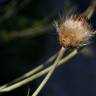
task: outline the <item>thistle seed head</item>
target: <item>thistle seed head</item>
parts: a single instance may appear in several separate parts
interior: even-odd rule
[[[56,24],[56,28],[58,33],[59,41],[62,46],[66,48],[72,48],[76,47],[83,46],[83,44],[86,44],[88,42],[92,35],[91,29],[89,24],[88,23],[87,18],[83,16],[72,16],[68,18],[65,20],[61,22],[63,23],[58,24],[57,22]]]

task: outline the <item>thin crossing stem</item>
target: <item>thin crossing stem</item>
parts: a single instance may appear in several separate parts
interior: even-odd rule
[[[17,88],[18,88],[30,82],[31,82],[36,79],[44,75],[49,72],[50,69],[51,71],[52,66],[53,65],[49,66],[50,67],[46,68],[43,70],[27,78],[25,78],[25,79],[14,84],[5,88],[0,89],[0,93],[7,92],[14,90]],[[78,53],[78,49],[75,49],[75,50],[68,54],[67,56],[60,60],[60,61],[56,67],[58,67],[62,65],[73,57]]]
[[[27,78],[31,76],[37,72],[38,72],[44,68],[45,66],[46,65],[47,65],[51,62],[56,58],[58,52],[52,56],[43,64],[41,64],[35,68],[28,72],[16,79],[8,83],[3,85],[4,86],[0,86],[0,89],[6,88],[7,87],[13,85],[13,84],[23,80],[23,79]]]
[[[45,78],[44,79],[41,83],[33,94],[32,96],[37,96],[39,93],[43,88],[51,76],[55,70],[56,67],[58,63],[62,57],[64,53],[65,49],[66,48],[62,47],[57,57],[57,58],[52,66],[52,67],[49,71]]]

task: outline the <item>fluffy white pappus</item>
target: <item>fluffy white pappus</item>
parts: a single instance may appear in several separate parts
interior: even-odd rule
[[[87,21],[87,19],[83,16],[71,16],[71,17],[66,19],[63,21],[61,22],[63,23],[58,24],[58,22],[55,23],[57,32],[58,32],[58,35],[60,44],[66,48],[70,48],[82,46],[88,43],[88,42],[93,35],[93,33],[91,29],[90,25]]]

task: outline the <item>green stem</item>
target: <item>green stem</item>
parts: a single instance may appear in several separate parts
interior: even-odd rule
[[[0,89],[0,92],[8,92],[13,90],[26,84],[40,77],[49,72],[50,69],[51,71],[52,66],[51,64],[51,66],[33,75],[25,79],[10,86],[2,89]],[[58,64],[59,65],[55,67],[58,67],[60,66],[69,60],[73,57],[78,53],[78,50],[76,49],[73,51],[61,60]]]
[[[28,88],[28,91],[27,96],[30,96],[30,88]]]
[[[52,66],[52,67],[44,79],[41,83],[33,94],[32,96],[37,96],[43,88],[51,76],[55,70],[56,67],[58,63],[62,57],[65,51],[65,48],[62,47],[59,53],[57,58]]]
[[[93,14],[96,9],[96,1],[94,0],[93,0],[89,7],[86,9],[84,13],[82,13],[82,15],[87,17],[89,20],[91,18]]]
[[[27,78],[31,76],[37,72],[38,72],[44,68],[45,66],[43,65],[48,65],[48,63],[52,62],[56,57],[58,52],[52,56],[43,64],[41,64],[35,68],[28,72],[16,79],[11,82],[8,83],[3,85],[4,86],[0,86],[0,90],[9,86],[10,86],[15,83],[21,81],[25,78]]]

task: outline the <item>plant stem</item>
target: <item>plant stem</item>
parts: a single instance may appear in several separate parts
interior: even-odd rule
[[[30,90],[32,89],[28,88],[28,91],[27,96],[31,95],[30,94]]]
[[[0,85],[0,89],[2,89],[6,87],[10,86],[17,82],[21,81],[25,78],[27,78],[31,76],[37,72],[41,70],[47,65],[48,65],[48,63],[52,62],[56,57],[58,52],[52,56],[43,64],[41,64],[35,68],[28,72],[16,79],[11,82],[8,83],[1,86]]]
[[[65,49],[66,48],[62,47],[57,57],[57,58],[52,66],[52,67],[49,71],[45,78],[44,79],[41,83],[33,94],[32,96],[37,96],[43,88],[51,76],[55,70],[56,67],[58,63],[62,57],[65,51]]]
[[[96,0],[92,0],[91,4],[90,5],[85,11],[86,12],[82,13],[82,15],[87,17],[89,20],[91,18],[93,14],[96,9]]]
[[[52,65],[47,68],[31,76],[27,78],[12,85],[8,87],[1,89],[0,88],[0,92],[8,92],[13,90],[19,87],[21,87],[21,86],[26,84],[42,76],[48,72],[49,72],[49,71],[52,67]],[[60,66],[69,60],[73,57],[78,53],[78,49],[76,49],[73,51],[61,60],[58,64],[59,65],[55,67],[58,67]]]

